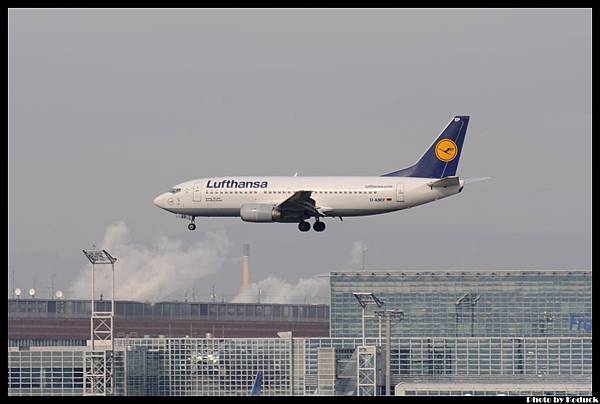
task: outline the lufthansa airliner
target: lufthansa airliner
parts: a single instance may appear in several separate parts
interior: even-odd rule
[[[196,230],[195,217],[239,217],[245,222],[264,223],[276,222],[287,223],[297,223],[300,231],[305,232],[310,230],[311,226],[307,220],[314,218],[313,230],[321,233],[325,228],[324,218],[337,217],[341,220],[345,217],[374,215],[406,209],[457,194],[462,191],[465,181],[456,176],[457,169],[470,116],[455,116],[418,161],[409,167],[378,176],[336,177],[269,176],[245,177],[216,177],[195,179],[178,184],[154,199],[154,205],[189,220],[188,230]]]

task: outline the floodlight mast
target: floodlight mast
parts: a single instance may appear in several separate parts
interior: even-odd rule
[[[371,292],[352,292],[353,296],[355,297],[362,308],[362,345],[366,347],[365,326],[365,313],[366,309],[369,304],[376,304],[378,308],[384,306],[384,302],[378,298]]]
[[[92,314],[91,323],[92,350],[94,350],[96,337],[100,340],[106,341],[109,337],[111,342],[111,350],[114,350],[114,344],[113,339],[112,326],[115,309],[115,304],[114,297],[115,293],[114,276],[114,264],[118,259],[113,257],[104,249],[102,250],[82,250],[85,255],[92,264],[92,289],[91,310]],[[95,296],[95,264],[111,264],[111,287],[112,291],[111,298],[111,308],[110,312],[102,311],[103,312],[96,311]],[[96,324],[96,319],[100,319],[100,324]],[[111,324],[108,328],[107,320]]]
[[[386,395],[391,395],[391,319],[394,318],[398,319],[398,321],[402,321],[404,318],[404,313],[402,310],[394,309],[388,310],[378,310],[373,313],[380,319],[385,317],[386,321],[386,380]]]
[[[92,264],[91,328],[91,349],[84,352],[85,365],[84,374],[84,395],[106,396],[114,394],[114,385],[113,381],[114,367],[114,350],[113,327],[113,320],[115,312],[115,291],[114,280],[115,280],[114,263],[118,260],[113,257],[105,250],[83,250],[84,254]],[[95,264],[103,265],[111,265],[111,288],[112,290],[110,311],[97,311],[95,301]],[[96,351],[96,343],[101,341],[105,343],[103,349]],[[110,341],[108,350],[106,343]]]
[[[461,303],[466,302],[470,304],[471,310],[471,337],[474,337],[474,314],[475,306],[480,299],[481,295],[476,293],[470,292],[466,292],[463,296],[458,299],[455,304],[456,316],[456,328],[457,326],[456,334],[458,337],[458,307]]]

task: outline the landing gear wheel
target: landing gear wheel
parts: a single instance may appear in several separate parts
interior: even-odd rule
[[[316,221],[313,225],[313,229],[317,232],[321,232],[325,230],[325,223],[320,221]]]
[[[310,230],[310,223],[306,222],[307,221],[303,221],[299,223],[298,227],[301,232],[305,232]]]
[[[196,225],[194,223],[190,223],[188,226],[188,228],[191,232],[192,231],[196,229]]]

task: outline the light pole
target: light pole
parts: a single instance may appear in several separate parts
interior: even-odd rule
[[[56,273],[52,273],[50,277],[51,281],[51,288],[50,297],[48,298],[53,299],[54,297],[54,280],[56,276]]]
[[[114,282],[114,263],[118,260],[113,257],[105,250],[83,250],[84,255],[86,256],[92,265],[91,327],[91,349],[84,352],[84,360],[85,364],[84,373],[84,395],[100,395],[104,396],[113,394],[114,354],[113,321],[115,310],[115,306],[114,293],[115,289]],[[111,283],[111,306],[109,312],[105,307],[100,311],[96,309],[95,294],[95,265],[111,265],[112,272]],[[104,351],[96,351],[96,342],[111,342],[108,348],[104,345]]]
[[[548,322],[552,322],[554,320],[553,316],[549,313],[547,312],[543,312],[543,322],[541,322],[541,334],[544,335],[547,333],[548,323]]]
[[[458,307],[461,303],[465,302],[470,304],[471,310],[471,337],[474,337],[474,312],[476,304],[480,298],[480,294],[475,294],[472,292],[466,292],[462,297],[457,300],[455,304],[456,314],[456,321],[457,335],[458,333]]]
[[[399,322],[404,319],[404,313],[402,310],[393,309],[389,310],[381,310],[375,311],[375,315],[380,318],[385,318],[386,322],[386,395],[391,395],[391,319],[393,318],[398,319]]]
[[[371,292],[352,292],[353,295],[361,306],[362,310],[362,345],[364,346],[366,345],[365,328],[365,313],[366,309],[369,304],[375,304],[379,307],[383,306],[384,302],[378,298]]]
[[[366,309],[369,304],[374,304],[378,307],[383,306],[384,302],[378,298],[371,292],[352,292],[353,295],[361,306],[362,310],[362,345],[356,349],[357,377],[356,381],[357,395],[377,395],[377,346],[366,346],[365,323],[365,313]]]
[[[366,248],[368,247],[363,246],[362,251],[362,270],[364,273],[365,269],[366,253],[368,249]]]

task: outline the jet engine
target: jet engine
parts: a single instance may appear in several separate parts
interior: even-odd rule
[[[240,216],[243,221],[252,222],[272,222],[279,221],[282,215],[278,208],[276,206],[269,204],[245,204],[241,206],[240,212]]]

